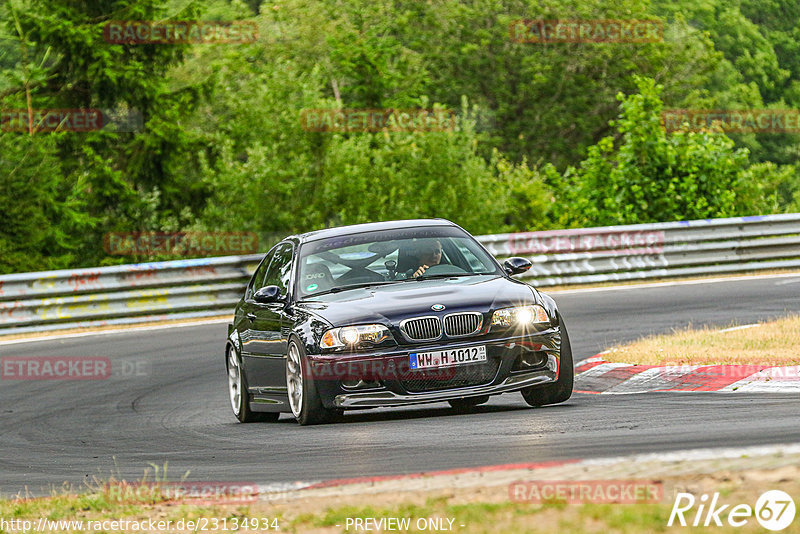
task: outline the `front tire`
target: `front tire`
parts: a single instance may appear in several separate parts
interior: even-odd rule
[[[551,404],[555,404],[564,402],[570,398],[573,390],[574,374],[573,360],[570,341],[563,318],[559,314],[559,321],[561,333],[561,348],[559,370],[559,375],[556,382],[543,387],[532,387],[521,390],[522,396],[529,405],[534,406],[541,406]]]
[[[334,420],[336,416],[341,414],[341,411],[327,409],[323,406],[307,362],[304,347],[294,338],[289,341],[287,356],[286,369],[287,392],[292,413],[300,425],[310,425],[326,423]]]
[[[245,373],[244,374],[240,359],[235,350],[229,347],[227,351],[226,365],[228,374],[228,386],[231,405],[234,414],[241,423],[262,422],[276,422],[279,418],[280,413],[273,413],[251,412],[249,405],[249,396]]]

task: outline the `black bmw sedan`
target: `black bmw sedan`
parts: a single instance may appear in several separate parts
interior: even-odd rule
[[[287,237],[267,253],[252,277],[229,325],[225,357],[232,410],[240,422],[275,421],[282,412],[290,413],[303,425],[332,421],[345,410],[448,401],[456,409],[465,410],[486,402],[491,395],[518,391],[532,407],[567,401],[573,389],[573,362],[566,327],[553,299],[511,276],[526,271],[532,264],[524,258],[510,258],[501,266],[469,233],[450,221],[435,219],[394,221],[339,227]]]

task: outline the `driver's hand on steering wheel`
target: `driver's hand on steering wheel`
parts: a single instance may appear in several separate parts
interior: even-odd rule
[[[428,265],[422,265],[414,272],[412,276],[415,278],[423,274],[429,267]]]

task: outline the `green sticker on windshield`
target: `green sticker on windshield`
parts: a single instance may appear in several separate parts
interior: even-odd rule
[[[310,292],[314,291],[319,288],[318,284],[309,284],[306,289]]]

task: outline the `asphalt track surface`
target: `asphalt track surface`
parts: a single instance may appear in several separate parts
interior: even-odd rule
[[[656,393],[606,396],[575,394],[566,404],[535,409],[527,407],[518,393],[500,395],[470,414],[455,414],[446,403],[348,413],[341,424],[301,427],[285,414],[278,423],[238,424],[230,411],[222,352],[226,329],[224,324],[207,325],[33,342],[0,346],[0,356],[99,356],[140,366],[131,375],[93,381],[0,381],[0,495],[7,497],[25,489],[37,495],[65,482],[76,485],[114,477],[137,481],[151,466],[166,467],[169,478],[203,481],[244,481],[264,484],[407,473],[488,465],[597,457],[709,447],[726,447],[800,442],[800,398],[795,394]],[[554,294],[569,328],[576,360],[592,356],[612,344],[690,324],[728,326],[733,322],[744,324],[800,312],[800,275],[796,276],[615,290],[587,290]]]

